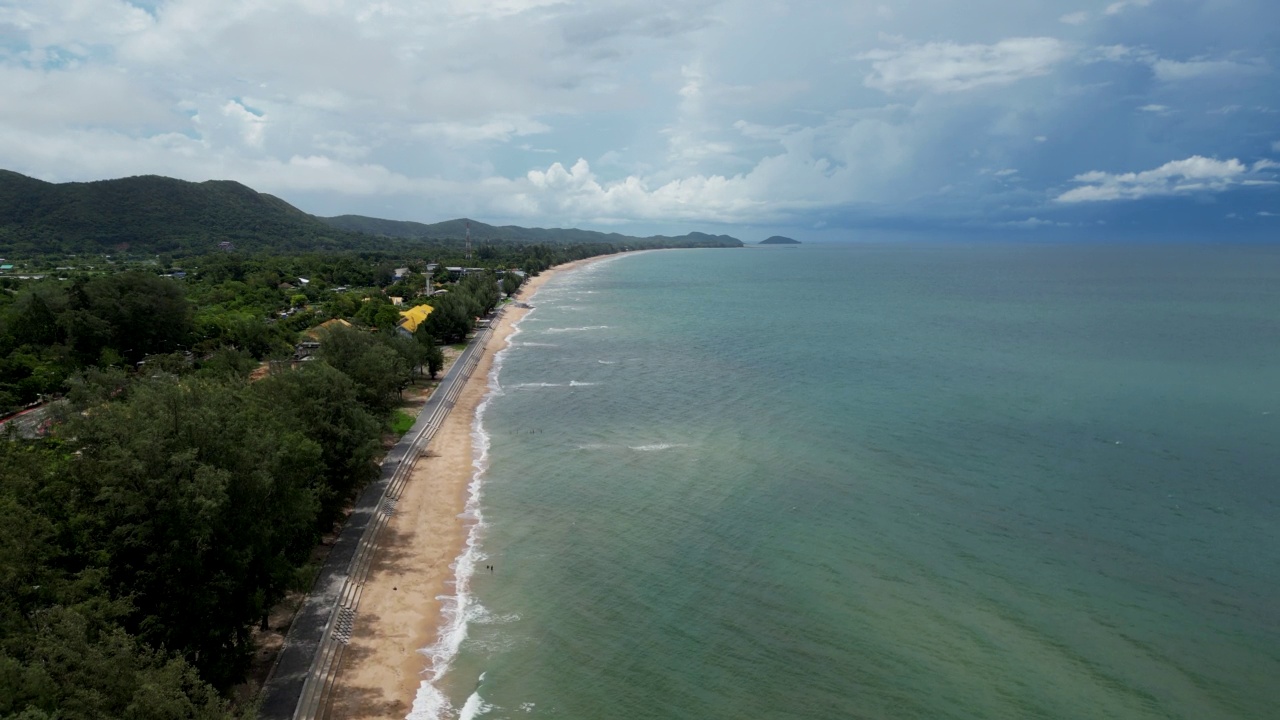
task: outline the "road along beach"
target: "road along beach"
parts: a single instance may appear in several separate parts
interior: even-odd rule
[[[464,551],[469,526],[465,511],[474,474],[472,432],[475,415],[486,395],[494,356],[502,349],[529,308],[509,304],[483,350],[483,355],[448,415],[414,468],[390,520],[380,533],[377,550],[361,596],[350,639],[336,677],[327,716],[333,718],[375,718],[406,717],[432,661],[419,650],[437,643],[442,628],[442,596],[453,594],[454,563]],[[531,301],[541,285],[555,275],[614,255],[591,258],[560,265],[529,279],[515,296],[518,301]]]

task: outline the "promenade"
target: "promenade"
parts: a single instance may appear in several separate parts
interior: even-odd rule
[[[450,410],[481,357],[495,321],[503,315],[500,309],[492,322],[473,337],[419,413],[416,423],[383,459],[380,477],[364,489],[322,568],[314,586],[291,625],[276,662],[262,692],[259,716],[262,720],[307,720],[318,717],[325,706],[344,647],[348,642],[369,567],[377,547],[379,533],[390,517],[413,466]]]

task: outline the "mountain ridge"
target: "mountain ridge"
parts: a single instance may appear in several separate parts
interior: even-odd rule
[[[469,223],[471,238],[476,241],[567,242],[625,244],[629,242],[660,242],[685,241],[716,246],[741,242],[736,238],[726,235],[713,235],[695,231],[679,236],[633,236],[572,228],[530,228],[512,225],[496,226],[468,218],[460,218],[429,224],[412,221],[395,221],[356,215],[342,215],[333,217],[318,217],[322,221],[340,229],[403,239],[461,239],[466,236]]]
[[[742,247],[742,242],[730,236],[695,232],[680,236],[637,237],[572,228],[550,229],[492,225],[464,218],[430,224],[347,215],[328,218],[308,214],[282,199],[231,180],[186,181],[152,174],[86,182],[53,183],[0,169],[0,248],[7,253],[73,253],[121,251],[160,253],[208,251],[225,241],[248,251],[366,250],[399,247],[419,241],[460,241],[470,223],[473,242],[601,244],[617,247]]]

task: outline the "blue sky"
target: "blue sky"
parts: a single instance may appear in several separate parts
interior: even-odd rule
[[[701,230],[755,239],[780,231],[802,239],[905,230],[1019,237],[1280,237],[1280,4],[1270,0],[918,0],[907,2],[652,0],[462,0],[354,2],[340,0],[0,0],[0,167],[53,181],[90,180],[140,174],[239,181],[320,215],[354,213],[431,222],[465,215],[490,222],[643,232]]]

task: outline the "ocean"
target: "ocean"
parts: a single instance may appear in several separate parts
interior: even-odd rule
[[[491,391],[474,424],[478,470],[468,508],[472,543],[458,562],[458,595],[449,600],[447,637],[424,652],[435,665],[410,717],[610,719],[875,718],[1280,718],[1280,246],[1007,243],[841,243],[836,245],[652,252],[615,257],[549,279],[489,377]]]

